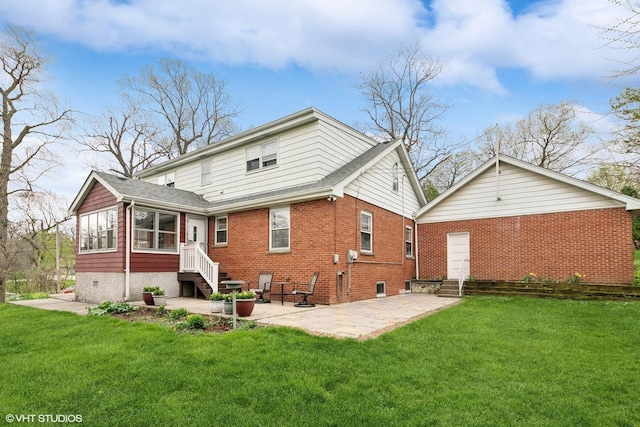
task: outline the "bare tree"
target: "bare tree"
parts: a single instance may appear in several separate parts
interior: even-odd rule
[[[424,179],[443,161],[449,156],[454,148],[443,141],[443,130],[438,127],[438,120],[447,112],[448,106],[435,97],[429,89],[429,85],[446,67],[436,59],[426,56],[417,43],[413,48],[401,48],[396,55],[384,59],[376,70],[361,74],[361,82],[358,87],[366,98],[369,105],[362,110],[368,114],[371,121],[364,130],[373,133],[381,138],[393,140],[401,138],[410,153],[414,167],[420,179]]]
[[[121,80],[121,85],[125,91],[130,91],[132,96],[136,94],[136,100],[142,108],[154,114],[169,130],[165,138],[164,152],[169,158],[187,153],[190,149],[205,146],[231,135],[237,130],[233,120],[239,113],[239,108],[232,100],[226,89],[225,82],[217,78],[212,74],[205,74],[176,59],[165,58],[158,60],[157,67],[147,66],[142,68],[138,76],[127,76]]]
[[[138,171],[151,166],[159,159],[167,156],[164,145],[158,142],[160,132],[144,112],[140,111],[140,107],[124,94],[119,108],[105,107],[100,116],[90,117],[84,126],[84,131],[82,137],[78,142],[88,151],[106,154],[110,161],[107,167],[108,171],[127,177],[132,177]]]
[[[39,51],[32,32],[19,27],[9,25],[0,36],[0,88],[2,124],[2,151],[0,155],[0,303],[5,303],[7,268],[8,206],[10,195],[25,191],[32,191],[34,181],[52,167],[53,154],[49,149],[50,145],[60,140],[70,117],[70,110],[60,111],[55,98],[43,89],[39,84],[43,75],[46,59]]]
[[[50,191],[43,192],[23,192],[13,195],[11,199],[12,210],[11,214],[12,232],[14,238],[23,241],[24,245],[17,244],[14,246],[20,250],[14,253],[9,250],[11,260],[8,264],[11,270],[16,271],[17,266],[22,265],[24,276],[31,275],[41,279],[39,290],[44,291],[56,291],[60,289],[50,287],[59,285],[56,266],[56,239],[58,235],[67,236],[73,236],[73,228],[68,222],[71,218],[68,214],[67,208],[68,204],[65,199]],[[72,247],[63,254],[66,261],[74,259],[75,255]],[[28,262],[25,267],[25,258]]]
[[[477,153],[469,149],[463,149],[452,154],[435,169],[429,176],[429,181],[433,188],[439,194],[445,191],[452,186],[459,180],[473,171],[479,158]]]
[[[619,51],[621,55],[612,61],[617,64],[621,68],[615,69],[610,77],[617,78],[636,75],[640,70],[640,2],[633,0],[608,0],[623,11],[624,17],[618,20],[614,26],[601,28],[601,38],[605,41],[605,45]]]
[[[593,129],[586,123],[578,119],[575,107],[572,103],[565,102],[558,104],[550,104],[539,107],[520,120],[513,126],[508,124],[501,127],[497,125],[487,129],[483,132],[485,141],[480,148],[484,158],[489,158],[495,155],[497,142],[499,142],[500,153],[509,155],[532,164],[559,172],[573,174],[579,172],[578,168],[587,163],[589,159],[593,157],[597,150],[589,146],[588,141],[594,133]]]

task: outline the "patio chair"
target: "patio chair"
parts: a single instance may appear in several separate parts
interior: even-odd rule
[[[269,303],[272,301],[264,298],[264,295],[270,293],[271,287],[271,283],[273,279],[274,273],[272,272],[263,271],[259,273],[259,277],[256,288],[251,288],[251,282],[248,283],[249,289],[251,291],[258,295],[259,297],[256,301],[256,303]]]
[[[307,301],[308,296],[313,295],[316,283],[318,278],[320,274],[319,272],[315,272],[312,277],[311,282],[307,285],[309,290],[303,291],[298,289],[299,284],[296,284],[296,289],[292,290],[292,295],[294,295],[294,302],[295,300],[295,295],[299,294],[303,296],[302,302],[293,304],[297,307],[313,307],[316,305]]]

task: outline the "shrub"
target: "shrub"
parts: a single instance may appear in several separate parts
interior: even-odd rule
[[[179,309],[172,310],[170,313],[170,317],[173,319],[179,319],[185,317],[187,317],[188,313],[187,309],[183,308],[177,308]]]
[[[94,308],[88,308],[88,315],[107,315],[115,313],[124,313],[136,310],[139,308],[122,301],[120,302],[106,301]]]
[[[198,329],[200,330],[205,329],[206,324],[205,319],[202,315],[197,314],[193,314],[188,316],[187,321],[187,327],[190,329]]]

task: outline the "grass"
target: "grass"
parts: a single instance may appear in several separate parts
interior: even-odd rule
[[[79,414],[86,424],[120,426],[174,425],[311,426],[517,425],[521,426],[640,425],[640,369],[636,366],[640,356],[640,303],[477,297],[372,340],[361,342],[312,336],[289,328],[266,328],[222,334],[180,334],[158,325],[134,324],[107,317],[87,317],[9,305],[0,306],[0,360],[4,361],[0,375],[0,416],[7,414]]]

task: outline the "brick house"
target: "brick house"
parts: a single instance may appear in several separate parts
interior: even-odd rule
[[[313,108],[309,108],[142,171],[134,180],[96,171],[91,172],[70,207],[70,213],[77,216],[76,296],[78,300],[96,302],[107,300],[139,300],[143,286],[160,285],[169,297],[206,295],[216,290],[221,276],[255,282],[261,270],[275,272],[274,282],[282,282],[289,293],[294,283],[308,283],[314,271],[321,274],[314,295],[309,299],[321,305],[401,293],[410,288],[410,280],[416,273],[414,216],[426,201],[402,140],[380,143]],[[194,271],[203,278],[201,283],[186,277]]]
[[[505,156],[501,155],[484,164],[447,191],[420,209],[416,216],[418,249],[419,277],[425,279],[445,276],[455,280],[461,275],[481,280],[521,280],[525,275],[533,273],[542,278],[560,281],[576,273],[584,275],[583,281],[593,283],[630,284],[634,282],[632,227],[633,218],[640,213],[640,200]]]

